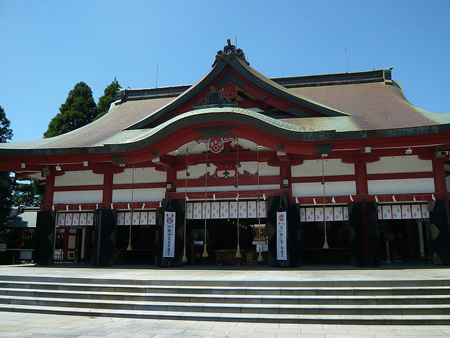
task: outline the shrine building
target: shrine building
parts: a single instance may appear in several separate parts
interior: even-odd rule
[[[450,265],[450,218],[447,180],[450,144],[450,115],[434,113],[412,105],[405,97],[400,83],[392,79],[392,68],[361,72],[277,78],[267,78],[251,67],[243,52],[229,43],[213,59],[212,69],[194,85],[144,89],[121,89],[107,115],[83,127],[56,137],[34,141],[0,144],[0,170],[13,172],[19,177],[27,176],[45,185],[45,202],[38,213],[34,238],[34,261],[40,265],[58,262],[84,262],[94,265],[150,263],[159,266],[179,266],[187,264],[266,264],[270,266],[293,267],[308,264],[349,264],[359,266],[377,266],[384,263],[411,261]]]

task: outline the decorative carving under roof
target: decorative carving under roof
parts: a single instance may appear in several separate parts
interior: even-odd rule
[[[215,107],[236,107],[237,103],[232,101],[226,97],[221,93],[216,91],[213,85],[210,89],[211,91],[212,92],[208,93],[207,97],[202,99],[198,104],[194,104],[194,109],[199,109]]]
[[[229,62],[230,56],[234,56],[241,59],[242,60],[248,65],[250,65],[250,63],[246,60],[245,55],[242,49],[238,48],[237,49],[235,45],[232,45],[230,39],[227,39],[227,44],[228,45],[224,46],[223,51],[221,50],[220,49],[217,53],[216,58],[212,66],[213,67],[217,64],[219,60],[222,58]]]

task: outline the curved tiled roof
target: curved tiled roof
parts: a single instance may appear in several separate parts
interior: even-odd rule
[[[328,81],[332,75],[326,75],[327,82],[320,82],[320,76],[314,76],[314,82],[309,82],[304,78],[268,79],[238,59],[232,60],[268,87],[274,88],[275,92],[298,98],[311,105],[316,105],[326,112],[337,112],[337,116],[292,118],[276,121],[260,113],[251,112],[251,118],[260,120],[282,129],[289,129],[293,132],[299,133],[313,131],[359,132],[373,130],[385,130],[445,124],[450,123],[450,114],[433,113],[414,106],[408,102],[400,88],[391,81],[385,81],[383,70],[383,78],[367,81],[358,80],[358,73],[351,73],[346,77],[357,80],[345,81],[346,74],[341,74],[335,78],[340,81]],[[0,149],[10,150],[15,149],[52,149],[93,148],[102,147],[107,144],[126,144],[141,141],[143,137],[152,137],[162,125],[152,129],[142,129],[147,121],[176,105],[179,100],[183,101],[195,91],[196,85],[189,87],[168,87],[170,95],[164,96],[164,89],[158,89],[158,95],[151,96],[152,89],[145,90],[145,96],[130,98],[112,106],[111,110],[100,119],[74,131],[56,137],[34,141],[0,144]],[[198,109],[195,114],[212,114],[212,109]],[[247,110],[227,108],[229,112],[240,112],[249,115]],[[180,119],[176,116],[164,122],[164,126]],[[209,76],[215,75],[210,71],[199,83]],[[177,89],[184,90],[178,94]]]
[[[415,107],[407,101],[402,91],[398,87],[380,82],[375,83],[366,83],[311,87],[292,88],[289,90],[323,103],[339,110],[344,111],[350,115],[354,126],[360,130],[375,130],[397,128],[413,127],[437,124],[444,120],[450,121],[450,115],[444,114],[434,113]],[[320,127],[321,121],[310,121],[315,127]],[[309,123],[306,121],[297,121],[291,123]],[[318,120],[326,120],[321,118]]]

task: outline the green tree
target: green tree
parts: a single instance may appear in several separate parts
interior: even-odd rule
[[[101,117],[106,114],[109,110],[111,103],[115,101],[115,97],[116,93],[121,87],[116,78],[115,77],[111,84],[106,87],[104,91],[104,95],[99,98],[97,108],[97,116],[94,118],[97,119]]]
[[[6,230],[6,225],[11,219],[11,208],[13,204],[12,183],[12,179],[9,172],[4,172],[0,172],[0,237],[5,234]],[[10,126],[10,122],[7,118],[4,110],[0,105],[0,143],[5,143],[12,139],[13,134]]]
[[[85,82],[78,82],[70,92],[66,100],[59,109],[60,111],[50,122],[47,130],[44,134],[44,138],[52,137],[60,135],[76,129],[85,125],[91,122],[97,114],[95,101],[94,101],[91,88]]]
[[[37,181],[25,177],[23,178],[15,178],[13,182],[13,194],[14,198],[13,202],[14,206],[18,207],[20,214],[25,207],[36,207],[43,203],[45,190],[45,185],[39,185]]]
[[[13,205],[13,195],[12,191],[13,181],[11,177],[9,172],[2,171],[0,174],[0,226],[6,225],[11,219],[11,208]]]
[[[13,133],[11,128],[10,127],[10,122],[7,118],[4,110],[0,105],[0,143],[5,143],[10,140],[12,139]]]

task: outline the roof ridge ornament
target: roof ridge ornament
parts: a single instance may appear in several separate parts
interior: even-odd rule
[[[238,48],[237,49],[235,45],[232,45],[230,39],[227,39],[227,44],[228,45],[224,46],[223,51],[219,50],[216,55],[216,58],[212,66],[213,67],[218,63],[220,59],[224,59],[228,62],[230,61],[232,56],[239,58],[244,61],[247,65],[251,64],[246,60],[245,55],[242,49]]]

